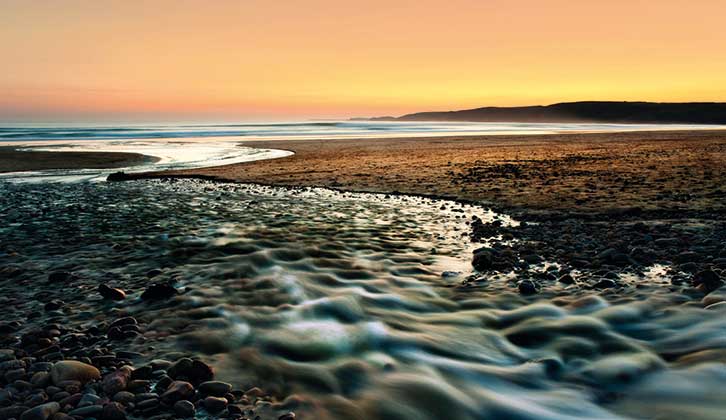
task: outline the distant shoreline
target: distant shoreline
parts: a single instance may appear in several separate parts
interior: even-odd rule
[[[545,123],[644,124],[706,124],[719,125],[726,124],[726,103],[708,102],[669,103],[612,101],[581,101],[577,102],[558,103],[544,106],[540,105],[512,107],[498,107],[494,106],[452,111],[417,112],[397,117],[390,116],[366,118],[353,118],[352,121],[441,122],[478,122]]]

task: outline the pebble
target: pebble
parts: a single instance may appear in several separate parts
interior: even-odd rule
[[[212,369],[206,364],[198,360],[194,360],[187,358],[182,358],[169,367],[167,372],[170,377],[176,380],[187,380],[195,385],[212,380],[214,375]]]
[[[134,401],[134,399],[135,395],[133,393],[126,391],[121,391],[112,396],[112,400],[123,404],[126,405]]]
[[[521,295],[530,295],[538,293],[539,289],[539,285],[534,281],[529,279],[525,279],[518,283],[518,289]]]
[[[77,417],[85,418],[92,417],[98,417],[103,411],[103,405],[90,405],[92,406],[87,406],[79,408],[73,410],[68,413],[70,416]]]
[[[126,413],[124,407],[120,404],[116,402],[111,402],[104,405],[101,413],[100,420],[126,420]]]
[[[173,381],[169,386],[165,392],[160,397],[161,401],[168,405],[171,405],[178,401],[190,399],[195,393],[194,387],[188,382],[182,381]]]
[[[42,404],[28,410],[22,413],[19,420],[45,420],[59,411],[60,411],[61,407],[59,403],[55,402],[50,402],[48,403]]]
[[[223,397],[233,389],[231,384],[219,381],[208,381],[200,384],[198,387],[199,392],[204,395],[209,395],[217,397]]]
[[[170,284],[166,283],[154,283],[148,287],[140,296],[142,300],[161,300],[170,298],[178,294],[178,290]]]
[[[203,401],[204,406],[207,411],[213,414],[217,414],[223,411],[227,407],[228,401],[224,398],[217,397],[211,396],[207,396]]]
[[[103,391],[108,395],[114,395],[121,391],[125,390],[132,372],[132,368],[128,366],[122,366],[122,367],[104,377],[102,385]]]
[[[65,360],[54,363],[50,373],[54,384],[62,387],[60,384],[66,381],[77,381],[84,384],[90,381],[100,379],[100,373],[98,369],[91,365],[77,361],[69,360]]]
[[[100,284],[98,287],[98,291],[101,296],[105,299],[118,301],[122,300],[126,298],[126,293],[122,290],[118,288],[113,288],[108,286],[104,284]]]
[[[174,413],[179,417],[184,418],[188,418],[196,416],[196,410],[194,404],[187,400],[181,400],[176,402],[173,406]]]

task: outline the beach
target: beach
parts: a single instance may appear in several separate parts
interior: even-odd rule
[[[157,158],[134,153],[81,152],[67,152],[61,153],[49,151],[21,151],[9,146],[0,147],[0,173],[23,171],[32,171],[66,169],[97,169],[118,168],[138,165],[146,163],[152,163],[158,160]]]
[[[726,153],[726,135],[724,131],[694,131],[690,132],[648,132],[507,136],[482,136],[394,139],[359,139],[244,142],[249,147],[273,148],[294,151],[295,155],[286,158],[231,166],[167,172],[163,176],[196,175],[234,181],[287,186],[318,186],[354,191],[414,194],[471,201],[510,211],[571,211],[596,212],[637,207],[647,210],[704,210],[723,211],[726,203],[723,199]]]
[[[726,135],[718,131],[693,131],[392,139],[278,140],[239,142],[244,147],[292,151],[295,155],[210,168],[116,175],[127,182],[56,183],[0,183],[0,214],[4,221],[0,254],[0,301],[7,310],[0,327],[0,368],[4,389],[0,417],[14,418],[35,406],[29,395],[44,394],[44,409],[114,420],[123,412],[138,418],[201,417],[355,419],[519,418],[524,419],[698,418],[719,420],[726,401],[717,390],[725,381],[726,247],[724,170]],[[57,363],[81,359],[99,382],[72,371],[69,384],[59,380]]]

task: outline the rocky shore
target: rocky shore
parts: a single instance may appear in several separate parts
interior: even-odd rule
[[[719,160],[724,150],[721,137],[700,132],[692,138],[629,144],[627,138],[608,143],[590,137],[584,146],[552,139],[485,149],[480,157],[472,156],[482,145],[466,141],[471,156],[437,157],[417,173],[411,161],[435,155],[441,146],[431,140],[406,160],[369,144],[357,146],[330,161],[319,161],[310,145],[294,158],[171,174],[111,177],[121,182],[69,185],[1,185],[0,303],[6,311],[0,329],[0,420],[180,418],[288,419],[521,418],[721,418],[726,399],[714,390],[726,383],[724,324],[726,305],[726,227]],[[377,189],[391,194],[361,194],[302,187],[272,188],[257,185],[209,182],[227,178],[256,181],[267,173],[266,183],[299,184],[326,182],[337,189]],[[368,165],[381,170],[379,183],[363,172],[350,172],[356,156],[379,156]],[[499,198],[508,215],[489,211],[485,206]],[[589,153],[588,159],[573,158],[574,153]],[[403,184],[412,195],[399,195]],[[397,150],[415,145],[404,141]]]
[[[29,321],[13,320],[0,322],[0,420],[64,420],[75,419],[122,420],[129,418],[142,418],[158,420],[204,416],[237,419],[277,418],[287,420],[296,418],[292,412],[277,416],[262,416],[271,399],[258,388],[240,390],[225,382],[214,380],[214,370],[201,360],[183,357],[173,361],[154,359],[141,363],[134,362],[153,357],[153,347],[144,353],[126,350],[124,343],[140,337],[147,327],[131,316],[123,316],[109,322],[100,321],[87,328],[72,328],[64,319],[64,302],[55,299],[45,302],[44,313],[32,314]],[[163,284],[153,284],[144,291],[140,298],[148,300],[166,299],[177,293],[173,287]],[[119,300],[126,298],[124,291],[101,284],[98,292],[104,299]],[[49,283],[68,282],[70,273],[54,272],[49,275]],[[6,266],[2,275],[12,277]]]
[[[516,226],[505,226],[498,222],[486,223],[476,219],[471,222],[471,239],[475,242],[486,242],[487,246],[476,249],[472,261],[474,268],[484,275],[494,272],[514,272],[520,293],[530,295],[538,293],[552,283],[560,283],[590,290],[616,289],[639,287],[638,282],[625,280],[630,276],[642,276],[645,270],[656,265],[665,268],[663,275],[670,282],[667,286],[674,292],[679,291],[703,297],[704,306],[709,309],[725,304],[726,289],[720,289],[724,284],[726,264],[726,222],[715,215],[704,212],[695,212],[674,214],[669,212],[647,212],[633,210],[586,216],[581,214],[536,215]],[[558,266],[549,266],[545,272],[531,272],[530,269],[546,261],[558,261]],[[714,297],[707,298],[714,291]]]

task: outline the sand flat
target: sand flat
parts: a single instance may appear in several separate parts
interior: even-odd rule
[[[351,191],[392,192],[438,196],[482,202],[508,211],[523,210],[572,210],[597,211],[626,208],[635,206],[653,210],[704,209],[723,212],[726,207],[725,192],[726,131],[605,133],[513,136],[490,136],[390,139],[273,141],[243,142],[245,146],[291,150],[296,154],[286,158],[210,168],[157,173],[146,176],[172,175],[216,177],[221,179],[272,185],[299,186],[322,186]]]

